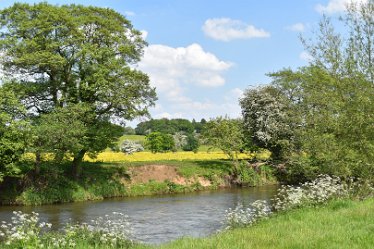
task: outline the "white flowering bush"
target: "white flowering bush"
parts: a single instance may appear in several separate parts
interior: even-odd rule
[[[251,207],[244,209],[240,204],[237,208],[226,211],[226,221],[228,225],[228,228],[249,226],[261,219],[267,218],[275,211],[284,211],[305,206],[313,206],[322,204],[332,199],[353,197],[356,198],[365,198],[374,196],[374,188],[371,184],[351,179],[345,182],[344,182],[338,177],[326,175],[320,175],[313,181],[304,183],[299,186],[294,186],[286,185],[281,187],[273,200],[271,205],[265,201],[258,200],[249,206]]]
[[[228,226],[226,227],[227,229],[232,228],[243,227],[251,225],[261,219],[267,218],[271,212],[270,206],[266,201],[262,200],[258,200],[253,203],[249,207],[244,209],[242,205],[238,205],[235,209],[230,209],[226,211],[226,219]]]
[[[95,220],[92,220],[88,225],[87,223],[74,225],[68,224],[65,229],[65,233],[68,238],[72,238],[90,241],[91,244],[98,245],[104,244],[113,247],[118,247],[122,248],[130,245],[133,243],[131,239],[132,235],[132,232],[130,224],[128,220],[128,216],[117,212],[113,212],[112,215],[106,215]]]
[[[131,238],[131,227],[127,216],[121,213],[114,212],[110,215],[93,220],[88,224],[86,223],[73,225],[68,223],[65,228],[58,232],[54,232],[50,230],[52,224],[39,221],[39,216],[37,213],[27,214],[20,212],[14,212],[11,223],[2,222],[0,226],[0,243],[4,244],[6,248],[75,248],[77,240],[91,245],[95,247],[101,245],[109,246],[111,248],[127,248],[134,244]]]
[[[125,153],[126,154],[132,154],[136,152],[140,152],[145,150],[144,149],[142,145],[135,141],[129,140],[124,140],[121,145],[121,151]]]
[[[276,211],[287,210],[307,205],[315,205],[324,203],[330,199],[337,198],[348,197],[350,193],[350,189],[347,183],[342,182],[339,177],[330,176],[326,175],[320,175],[313,181],[304,183],[299,186],[291,186],[287,185],[283,186],[279,189],[278,193],[274,199],[273,207]]]
[[[2,221],[0,228],[0,241],[8,246],[12,245],[13,247],[28,248],[36,248],[43,247],[43,243],[40,238],[41,230],[44,228],[50,228],[52,224],[43,222],[39,222],[39,214],[34,212],[30,214],[26,214],[21,212],[14,211],[13,213],[14,215],[9,223]]]

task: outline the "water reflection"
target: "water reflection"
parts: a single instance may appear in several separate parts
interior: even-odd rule
[[[55,205],[50,205],[35,207],[0,207],[0,220],[10,221],[12,215],[12,211],[18,211],[29,212],[34,211],[40,213],[41,220],[52,223],[54,228],[57,229],[67,222],[89,222],[89,221],[113,212],[121,212],[127,214],[130,218],[134,232],[135,238],[143,242],[156,244],[165,242],[185,236],[201,237],[209,235],[222,228],[224,219],[225,210],[236,207],[236,205],[240,204],[246,207],[251,203],[259,199],[264,200],[270,199],[274,195],[277,188],[276,186],[265,186],[261,187],[240,189],[227,189],[186,194],[127,198],[111,199],[95,202],[86,202]]]

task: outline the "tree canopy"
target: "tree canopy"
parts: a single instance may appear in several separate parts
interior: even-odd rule
[[[366,3],[349,5],[347,13],[341,18],[347,28],[345,32],[338,33],[329,18],[324,17],[320,23],[320,28],[315,39],[303,39],[305,46],[313,58],[309,65],[296,70],[285,69],[269,75],[274,79],[273,86],[290,99],[290,111],[293,115],[293,121],[296,125],[294,130],[297,134],[301,147],[289,158],[288,167],[288,173],[292,181],[308,180],[322,173],[348,177],[352,176],[373,179],[374,173],[374,135],[373,131],[374,113],[373,49],[374,45],[374,1],[369,1]]]
[[[28,112],[29,116],[35,119],[42,118],[43,122],[57,122],[61,119],[68,123],[74,119],[74,130],[80,129],[79,137],[85,137],[75,144],[66,144],[65,150],[74,154],[74,167],[78,166],[81,160],[86,152],[95,152],[105,149],[114,138],[119,135],[109,123],[114,120],[121,121],[130,120],[138,116],[147,115],[149,106],[153,105],[156,98],[155,90],[150,85],[148,76],[144,73],[135,69],[134,65],[140,60],[146,42],[142,38],[141,33],[132,26],[129,20],[112,9],[78,5],[68,5],[56,6],[44,2],[32,5],[19,3],[0,11],[0,23],[1,27],[0,48],[3,56],[1,63],[7,79],[12,82],[13,89],[18,93]],[[63,126],[54,126],[67,140],[74,134],[62,132]],[[44,115],[53,115],[53,117],[43,118]],[[67,113],[74,112],[75,116]],[[40,123],[36,120],[34,124]]]

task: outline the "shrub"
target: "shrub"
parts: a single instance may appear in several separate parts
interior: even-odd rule
[[[193,151],[193,152],[197,153],[199,146],[199,142],[197,138],[192,134],[189,134],[186,139],[186,142],[184,146],[182,147],[183,151]]]
[[[82,242],[96,247],[101,246],[128,248],[133,244],[131,237],[131,228],[126,215],[114,212],[109,216],[101,217],[95,220],[92,220],[90,224],[77,224],[75,225],[67,224],[63,230],[58,232],[52,232],[50,229],[52,225],[50,223],[40,222],[38,213],[27,214],[20,212],[14,212],[11,223],[2,222],[0,229],[0,241],[4,242],[5,248],[74,248],[77,242]]]
[[[121,146],[120,150],[126,154],[132,154],[136,152],[144,151],[144,150],[143,146],[135,141],[129,140],[124,140],[121,145]]]
[[[171,151],[175,149],[175,144],[174,140],[172,136],[168,134],[164,134],[159,132],[152,132],[146,136],[146,147],[154,153],[161,152]]]

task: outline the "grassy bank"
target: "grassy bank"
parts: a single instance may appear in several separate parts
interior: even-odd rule
[[[198,248],[205,249],[210,248],[214,249],[219,248],[224,249],[233,248],[237,249],[258,248],[328,248],[372,248],[374,244],[374,199],[362,201],[340,200],[329,202],[327,205],[315,208],[304,208],[277,215],[261,222],[252,227],[231,230],[206,238],[197,239],[185,238],[157,247],[139,246],[135,248],[182,249]]]
[[[83,175],[78,179],[74,179],[70,177],[69,170],[69,164],[56,166],[49,162],[45,162],[42,166],[40,175],[26,174],[18,177],[8,178],[0,185],[0,200],[2,204],[31,205],[35,205],[92,200],[99,200],[104,198],[178,193],[196,191],[206,189],[215,189],[221,186],[227,186],[227,182],[231,174],[232,162],[225,160],[190,160],[178,161],[169,160],[165,161],[131,162],[103,163],[105,162],[85,162],[83,165]],[[157,181],[156,174],[162,174],[157,168],[147,176],[139,179],[139,175],[148,171],[148,166],[154,168],[154,165],[163,167],[174,174],[170,176]],[[248,181],[252,181],[251,185],[259,185],[276,181],[268,174],[252,174]],[[32,162],[24,164],[24,172],[28,172],[32,166]],[[143,171],[136,171],[139,167]],[[153,179],[153,173],[156,175]],[[269,179],[265,179],[266,175]],[[176,177],[179,181],[175,181]]]

